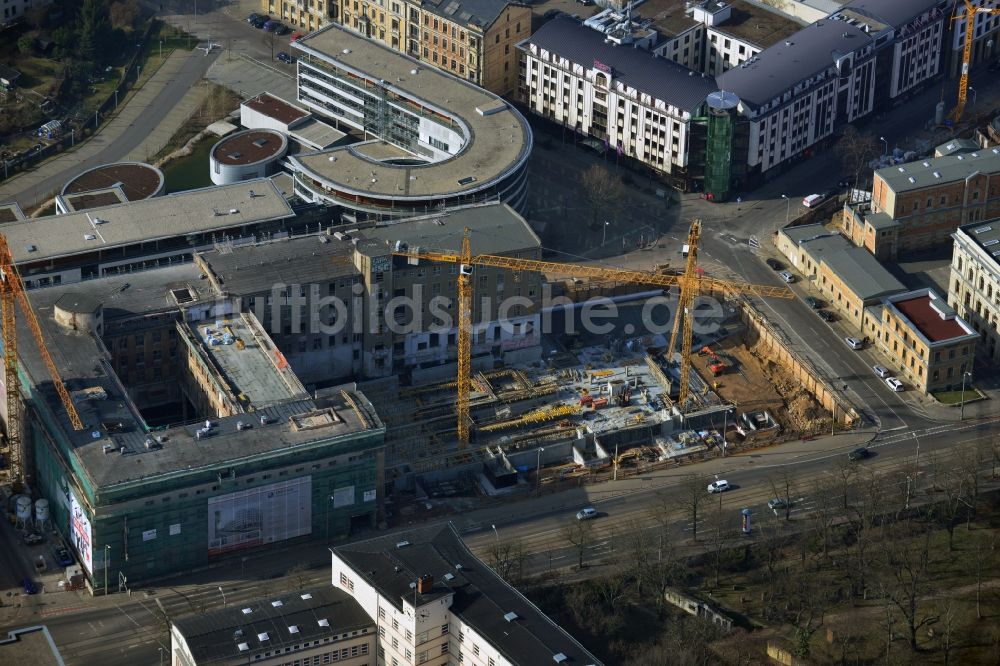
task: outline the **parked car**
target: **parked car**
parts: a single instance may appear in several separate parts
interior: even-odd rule
[[[845,341],[851,349],[856,350],[862,349],[864,345],[862,340],[852,337],[844,337]]]
[[[848,455],[849,460],[854,461],[858,461],[866,459],[871,456],[871,452],[866,447],[861,447],[851,451]]]
[[[58,547],[54,552],[55,559],[60,567],[67,567],[72,565],[75,561],[73,556],[67,548],[63,547]]]
[[[824,303],[820,300],[811,296],[809,296],[804,299],[807,304],[813,309],[819,309],[823,307]]]
[[[725,480],[717,480],[710,483],[707,488],[708,493],[712,494],[724,492],[730,490],[730,484]]]
[[[598,514],[597,510],[593,507],[587,507],[577,512],[576,516],[577,520],[587,520],[591,519],[596,518]]]
[[[772,258],[768,258],[765,262],[769,267],[776,271],[784,270],[785,266],[781,262],[777,260]]]
[[[294,32],[290,37],[290,43],[293,43],[297,41],[305,36],[303,33],[298,32]]]
[[[261,29],[271,20],[269,16],[259,16],[249,23],[255,28]]]
[[[260,19],[260,15],[255,12],[251,12],[253,13],[250,13],[246,20],[247,22],[253,24],[259,17]]]
[[[890,376],[889,371],[884,367],[880,365],[876,364],[872,366],[873,370],[878,377],[885,379]]]
[[[897,392],[901,392],[905,390],[903,383],[895,377],[890,376],[885,378],[885,382],[893,391]]]
[[[294,60],[287,52],[281,51],[276,54],[276,59],[282,62],[291,64]]]
[[[787,283],[795,283],[795,276],[791,273],[787,271],[783,271],[778,274],[780,278]]]
[[[785,499],[777,498],[771,498],[767,504],[768,508],[774,511],[785,508],[788,504]]]
[[[283,24],[279,24],[279,25],[275,31],[276,34],[281,35],[285,35],[290,33],[291,29],[287,26]]]
[[[802,204],[804,207],[811,208],[817,206],[821,203],[827,198],[825,194],[819,194],[818,193],[809,195],[803,199]]]
[[[282,24],[278,21],[274,20],[269,20],[264,23],[263,28],[264,32],[269,32],[276,33],[278,29]]]
[[[22,581],[22,587],[25,593],[29,595],[36,594],[39,590],[38,585],[30,578],[24,578]]]
[[[816,313],[823,321],[828,322],[832,322],[836,321],[836,317],[831,312],[824,310],[820,310]]]
[[[30,546],[39,544],[44,542],[44,537],[37,533],[32,532],[25,535],[24,540],[25,544]]]

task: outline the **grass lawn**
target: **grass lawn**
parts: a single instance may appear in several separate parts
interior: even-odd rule
[[[955,390],[953,391],[947,391],[935,392],[931,394],[936,400],[945,405],[959,405],[962,401],[962,390]],[[967,403],[976,401],[985,398],[977,389],[968,386],[965,391],[965,402]]]

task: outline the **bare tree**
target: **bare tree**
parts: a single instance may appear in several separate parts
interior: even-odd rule
[[[620,179],[603,166],[596,164],[584,171],[580,178],[584,199],[591,214],[591,226],[596,225],[615,215],[623,199],[624,189]]]
[[[593,581],[596,590],[607,612],[615,616],[620,615],[621,611],[620,602],[624,600],[627,594],[629,585],[630,578],[625,572],[617,571],[610,574],[598,578]]]
[[[305,564],[300,563],[293,566],[288,569],[285,575],[293,581],[295,586],[299,589],[305,588],[310,582],[309,567]]]
[[[525,550],[520,540],[504,541],[495,540],[492,545],[488,554],[488,564],[498,575],[510,584],[515,585],[520,581],[523,574],[523,565],[526,558]]]
[[[834,149],[840,160],[845,172],[854,175],[856,183],[861,173],[867,166],[879,153],[879,140],[872,134],[861,132],[851,125],[846,125]]]
[[[954,646],[954,635],[958,618],[958,610],[956,602],[953,598],[949,598],[944,601],[943,607],[940,612],[942,627],[941,647],[944,666],[949,666],[951,654]]]
[[[795,629],[795,654],[804,658],[809,656],[811,639],[823,624],[828,601],[829,587],[826,583],[817,581],[814,577],[803,575],[784,576],[774,582],[776,602],[785,619]]]
[[[786,521],[790,520],[791,511],[793,500],[792,496],[795,491],[795,480],[792,471],[785,466],[777,478],[769,477],[769,482],[774,498],[783,500],[784,504],[782,508],[782,512]],[[775,516],[779,513],[778,509],[773,509]]]
[[[722,564],[722,558],[727,539],[729,535],[727,532],[723,513],[721,505],[712,513],[712,515],[709,527],[710,551],[714,576],[714,584],[717,589],[720,585],[720,575]]]
[[[578,557],[578,569],[584,568],[584,559],[587,549],[591,544],[593,540],[593,527],[589,521],[581,520],[577,520],[564,528],[562,532],[564,538],[568,541],[576,548]]]
[[[906,626],[909,644],[912,650],[917,650],[917,631],[933,620],[933,616],[926,613],[924,608],[925,598],[930,591],[930,578],[928,569],[930,552],[929,546],[930,532],[926,532],[918,539],[907,539],[908,533],[912,526],[908,524],[895,528],[892,538],[882,539],[884,566],[882,574],[889,600],[901,615]]]
[[[837,458],[834,473],[838,483],[838,487],[841,497],[841,503],[842,509],[847,510],[849,503],[849,492],[858,473],[858,467],[850,460],[842,456]]]
[[[698,536],[698,529],[699,511],[703,503],[707,497],[706,491],[707,485],[704,481],[704,478],[695,474],[688,474],[681,480],[680,487],[681,493],[680,500],[680,504],[685,510],[691,521],[692,529],[692,539],[697,542]]]

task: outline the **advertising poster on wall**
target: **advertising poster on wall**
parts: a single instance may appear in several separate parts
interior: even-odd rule
[[[89,574],[93,572],[92,535],[91,524],[82,506],[76,497],[72,490],[70,490],[70,532],[72,544],[79,556],[80,562]]]
[[[307,476],[210,498],[208,502],[208,555],[216,555],[305,535],[311,533],[311,476]]]

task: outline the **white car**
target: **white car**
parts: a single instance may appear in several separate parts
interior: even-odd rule
[[[884,367],[880,365],[876,364],[872,366],[873,370],[878,377],[885,379],[890,376],[889,371]]]
[[[730,489],[730,484],[725,480],[718,480],[708,484],[707,489],[708,493],[712,494],[724,492]]]
[[[852,337],[846,337],[845,341],[851,349],[855,350],[859,350],[863,348],[863,344],[862,340]]]
[[[780,278],[787,283],[791,283],[795,282],[795,276],[788,271],[783,271],[778,273]]]
[[[598,513],[596,509],[592,507],[587,507],[576,513],[577,520],[587,520],[592,519],[597,517]]]
[[[902,382],[894,377],[890,376],[885,378],[885,382],[893,391],[897,392],[901,392],[905,390]]]

